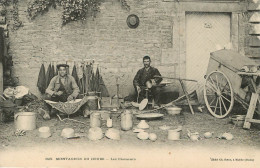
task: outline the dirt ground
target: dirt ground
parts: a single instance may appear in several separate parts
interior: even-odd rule
[[[83,122],[87,124],[82,124],[71,121],[61,121],[56,117],[54,117],[50,120],[44,120],[39,117],[37,121],[37,127],[45,126],[49,126],[53,135],[46,139],[40,138],[38,135],[38,129],[31,131],[27,131],[25,136],[15,136],[14,133],[15,130],[13,122],[3,123],[0,124],[0,158],[5,156],[9,153],[13,153],[21,151],[29,151],[28,156],[33,153],[37,152],[42,154],[42,157],[53,156],[57,156],[56,154],[62,154],[68,151],[73,151],[72,153],[82,150],[87,152],[93,149],[100,149],[99,152],[105,149],[119,152],[124,150],[128,151],[132,149],[145,149],[145,151],[160,149],[165,149],[170,152],[171,150],[180,149],[180,150],[202,148],[208,151],[210,149],[217,149],[221,154],[221,151],[228,151],[231,149],[237,149],[250,148],[258,151],[260,148],[260,125],[252,125],[250,130],[245,130],[240,127],[237,127],[233,125],[228,117],[223,119],[218,119],[212,116],[207,112],[197,112],[193,116],[189,110],[185,110],[179,115],[169,115],[163,112],[165,114],[163,118],[155,120],[147,120],[150,127],[147,131],[151,133],[157,133],[158,139],[154,142],[147,140],[139,140],[136,135],[132,130],[128,131],[121,131],[121,140],[118,141],[109,139],[105,137],[103,139],[96,141],[92,141],[87,138],[89,127],[90,119],[82,116],[76,116],[72,118]],[[178,125],[182,125],[183,129],[181,133],[181,140],[177,141],[171,141],[167,139],[167,131],[159,130],[159,127],[163,125],[173,126],[171,127],[176,129]],[[76,133],[81,133],[86,135],[86,137],[82,137],[78,139],[65,139],[60,136],[62,129],[68,127],[69,127],[74,129]],[[201,137],[200,141],[191,141],[187,135],[187,130],[194,132],[199,132]],[[234,139],[229,141],[223,139],[219,139],[216,137],[226,132],[228,132],[234,135]],[[112,116],[114,128],[120,129],[120,119],[119,114],[113,114]],[[203,138],[203,133],[208,132],[214,132],[213,137],[209,139]],[[107,130],[106,125],[106,121],[102,121],[102,129],[104,133]],[[134,117],[134,127],[141,121]],[[24,153],[22,153],[18,155],[19,158]],[[131,155],[131,157],[135,157],[135,155]],[[0,160],[0,167],[1,165],[1,158]]]

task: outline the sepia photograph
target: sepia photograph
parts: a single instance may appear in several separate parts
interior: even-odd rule
[[[135,168],[260,168],[260,0],[0,0],[0,167],[48,167]]]

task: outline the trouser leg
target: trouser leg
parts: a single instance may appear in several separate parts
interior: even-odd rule
[[[38,109],[38,113],[44,118],[42,119],[49,120],[50,118],[50,109],[51,109],[50,105],[49,105],[44,101],[44,104],[43,108],[40,108]],[[48,100],[52,99],[51,98],[51,96],[47,94],[46,93],[43,97],[44,100]]]
[[[155,102],[155,104],[159,105],[160,103],[160,97],[161,89],[158,87],[153,87],[151,90],[151,92]]]
[[[51,110],[51,106],[49,105],[44,101],[44,109],[45,109],[49,112]],[[49,94],[45,94],[43,97],[44,100],[51,100],[51,95]]]
[[[138,98],[138,103],[141,102],[145,97],[146,99],[146,94],[145,96],[146,93],[144,87],[139,87],[141,88],[141,92],[139,93],[139,97],[138,94],[136,87],[135,88],[135,102],[137,99]]]
[[[53,115],[57,114],[58,111],[50,106],[50,105],[45,102],[44,101],[44,106],[50,116],[55,116]],[[49,100],[57,102],[57,97],[53,97],[49,94],[45,94],[44,96],[44,100]]]

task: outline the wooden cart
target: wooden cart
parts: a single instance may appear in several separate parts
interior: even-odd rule
[[[244,108],[248,109],[249,105],[245,99],[247,90],[241,88],[242,77],[238,73],[241,68],[245,65],[260,65],[260,61],[251,59],[236,52],[231,50],[225,50],[221,50],[211,53],[211,54],[208,66],[207,73],[205,76],[206,81],[204,87],[204,100],[208,110],[211,114],[217,118],[223,118],[227,116],[231,111],[233,107],[235,100],[241,104]]]

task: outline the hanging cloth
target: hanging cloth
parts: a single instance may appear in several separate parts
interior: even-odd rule
[[[54,64],[52,64],[50,74],[50,81],[55,75],[55,71]]]
[[[54,73],[56,77],[58,74],[58,70],[57,65],[53,68],[55,68],[55,73]]]
[[[90,79],[90,91],[95,91],[95,81],[94,72],[92,72]]]
[[[100,76],[99,83],[99,87],[102,97],[109,97],[110,96],[107,88],[105,84],[101,75]]]
[[[86,81],[86,76],[83,72],[82,85],[83,89],[83,93],[86,93],[86,87],[85,89]]]
[[[51,64],[49,64],[46,74],[46,86],[47,88],[49,84],[51,79],[50,80],[51,74]]]
[[[82,86],[83,94],[87,92],[84,91],[86,91],[85,87],[86,77],[85,73],[84,73],[86,68],[85,67],[85,63],[86,62],[82,63],[82,70],[83,74],[82,81]]]
[[[76,68],[77,70],[77,75],[80,81],[81,78],[83,78],[83,68],[81,63],[78,63]]]
[[[37,86],[39,90],[41,93],[45,93],[46,87],[46,82],[45,69],[44,64],[42,64],[40,69],[38,77]]]
[[[92,68],[91,64],[87,64],[84,73],[85,71],[85,78],[86,76],[85,85],[85,90],[87,94],[91,89],[90,82],[92,72]]]
[[[72,72],[72,76],[73,76],[77,84],[79,85],[79,78],[78,78],[76,66],[74,64]]]
[[[83,79],[84,81],[83,76],[83,67],[82,63],[78,63],[76,69],[77,74],[78,78],[78,85],[80,90],[80,94],[83,94],[84,90],[83,85]]]
[[[95,77],[94,81],[95,79],[95,83],[94,87],[95,85],[95,90],[96,92],[100,92],[99,84],[100,84],[99,80],[100,80],[99,68],[97,66]]]
[[[79,84],[78,85],[80,90],[80,94],[83,94],[84,90],[83,92],[83,88],[82,84],[83,78],[79,79]]]

